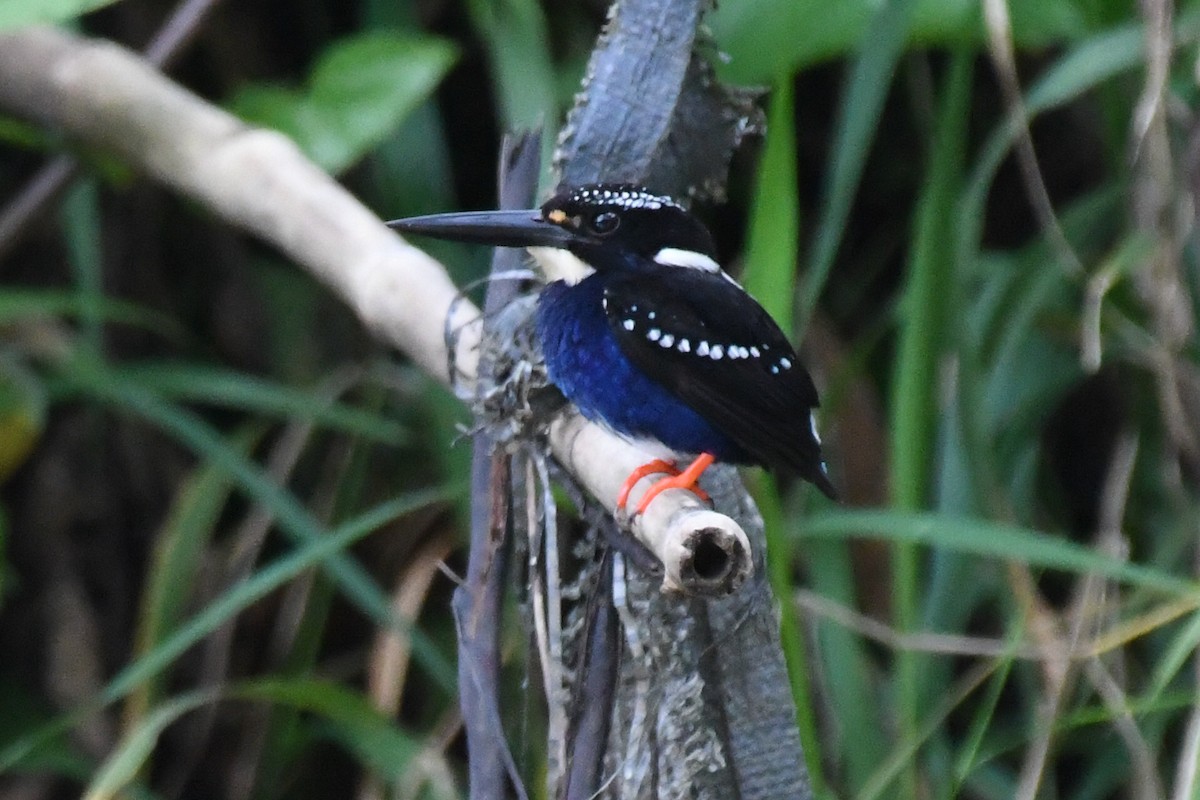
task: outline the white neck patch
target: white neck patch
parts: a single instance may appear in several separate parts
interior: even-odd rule
[[[550,247],[539,246],[526,248],[538,263],[549,280],[562,280],[571,285],[576,284],[594,272],[595,270],[573,254],[564,249]]]
[[[654,255],[654,261],[662,265],[695,269],[712,273],[718,273],[722,271],[718,263],[706,254],[688,250],[667,247],[660,250]]]

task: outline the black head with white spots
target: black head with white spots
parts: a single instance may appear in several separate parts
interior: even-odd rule
[[[711,235],[703,224],[670,197],[653,194],[643,187],[631,184],[591,184],[563,191],[541,206],[542,220],[571,233],[568,248],[590,265],[598,269],[625,266],[638,262],[654,262],[661,265],[696,268],[712,272],[719,271]]]

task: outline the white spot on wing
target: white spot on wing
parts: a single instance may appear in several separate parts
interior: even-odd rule
[[[714,360],[719,360],[723,358],[724,354],[724,348],[720,345],[714,345],[710,351],[710,357]]]
[[[657,328],[651,328],[647,333],[647,338],[652,341],[658,341],[663,333]]]
[[[699,344],[696,351],[697,355],[702,356],[706,356],[710,353],[710,348],[708,343],[706,340],[702,340]]]
[[[681,353],[689,353],[691,348],[689,340],[685,338],[679,340],[677,348]]]
[[[784,357],[779,360],[780,366],[784,369],[790,369],[792,365],[790,359]]]
[[[810,424],[811,432],[815,441],[816,441],[819,446],[821,443],[821,438],[818,432],[815,412],[810,412]]]
[[[623,326],[626,331],[633,331],[635,327],[635,321],[632,319],[627,319],[623,321]]]
[[[668,333],[662,336],[661,340],[659,341],[659,345],[664,348],[669,348],[673,346],[675,339],[673,335]]]

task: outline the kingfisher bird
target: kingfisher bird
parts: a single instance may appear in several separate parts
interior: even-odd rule
[[[646,475],[665,474],[644,493],[636,511],[641,514],[665,488],[685,488],[707,500],[696,481],[714,461],[760,465],[801,476],[834,500],[837,496],[824,464],[814,416],[819,395],[789,341],[768,313],[719,265],[711,235],[702,222],[674,200],[633,184],[588,184],[563,190],[537,209],[439,214],[391,221],[386,224],[402,232],[495,246],[553,249],[574,262],[581,280],[555,280],[543,288],[537,301],[534,323],[550,381],[591,421],[602,424],[656,458],[629,475],[617,499],[617,508],[624,511],[631,489]]]

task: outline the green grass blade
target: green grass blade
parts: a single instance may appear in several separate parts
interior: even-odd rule
[[[828,175],[822,193],[822,212],[818,220],[812,254],[809,259],[800,298],[798,331],[803,335],[823,290],[838,249],[891,81],[906,40],[913,12],[917,4],[914,0],[888,0],[878,8],[856,53],[850,79],[839,109]]]
[[[820,621],[814,649],[824,666],[823,681],[827,687],[827,701],[840,730],[846,733],[839,742],[824,744],[826,753],[841,753],[841,768],[847,794],[861,789],[888,753],[889,709],[879,702],[878,669],[858,633],[832,622]],[[806,559],[812,590],[849,608],[856,605],[856,588],[853,564],[846,542],[818,540],[811,536],[805,520],[799,538]]]
[[[290,553],[258,571],[249,579],[232,587],[174,632],[156,648],[118,674],[101,695],[106,704],[121,698],[147,678],[160,671],[190,647],[250,605],[306,571],[325,564],[351,544],[375,531],[389,521],[430,503],[445,499],[443,492],[429,491],[406,495],[378,506],[319,538],[308,540]],[[421,660],[429,671],[444,670],[433,675],[449,691],[453,685],[452,669],[425,638],[413,629],[407,633],[413,637],[415,654],[418,640],[430,651]]]
[[[1020,526],[967,517],[957,518],[939,514],[865,510],[861,511],[831,511],[817,514],[807,522],[802,532],[804,538],[832,538],[836,539],[877,538],[896,543],[906,543],[945,548],[1006,561],[1023,562],[1035,567],[1058,570],[1078,574],[1092,574],[1175,596],[1191,597],[1200,592],[1200,583],[1142,565],[1119,560],[1049,534]]]
[[[402,731],[391,721],[382,715],[359,693],[342,686],[317,679],[303,678],[290,679],[277,678],[252,681],[236,685],[229,690],[228,695],[239,699],[265,701],[318,715],[327,723],[333,736],[377,773],[394,781],[403,775],[423,747],[420,741]]]
[[[750,217],[744,269],[741,278],[742,286],[762,304],[785,332],[792,328],[800,218],[795,142],[793,88],[791,75],[785,75],[775,82],[768,117],[768,132]],[[811,667],[794,603],[780,602],[780,633],[812,788],[818,796],[825,790],[816,716],[808,676]],[[786,532],[784,514],[776,482],[771,474],[762,474],[754,496],[765,521],[768,575],[775,598],[787,599],[793,590],[794,551]]]
[[[161,643],[183,618],[186,604],[190,599],[203,554],[211,541],[221,512],[228,500],[232,487],[227,471],[210,463],[204,465],[183,482],[160,532],[155,538],[154,548],[141,601],[133,652],[135,661]],[[158,688],[154,681],[148,681],[132,695],[125,712],[126,720],[141,718],[158,699]],[[247,452],[256,436],[244,435],[233,438],[232,445]]]
[[[953,285],[953,212],[960,185],[971,90],[973,51],[956,51],[946,81],[925,187],[919,202],[908,276],[903,294],[891,420],[892,504],[903,511],[926,507],[935,470],[936,425],[941,416],[937,396],[938,370],[947,341],[948,308],[942,296]],[[912,630],[917,622],[921,579],[919,555],[913,546],[897,545],[893,558],[893,598],[896,627],[902,631]],[[919,712],[925,696],[921,657],[911,652],[898,653],[895,674],[901,737],[908,740],[915,737]],[[905,771],[901,791],[916,793],[916,769]]]
[[[85,317],[135,326],[153,331],[175,333],[179,331],[178,321],[130,302],[103,297],[90,298],[77,291],[26,289],[7,288],[0,292],[0,324],[9,324],[32,318],[48,316]]]
[[[1200,612],[1192,615],[1185,626],[1172,640],[1167,648],[1161,652],[1158,662],[1154,666],[1153,675],[1146,697],[1152,700],[1161,695],[1175,677],[1196,654],[1196,649],[1200,644]]]
[[[773,476],[764,472],[752,490],[764,523],[767,551],[766,568],[772,591],[779,604],[780,620],[780,638],[797,713],[797,719],[804,754],[814,795],[822,795],[825,785],[820,735],[809,675],[813,668],[795,604],[787,601],[792,595],[794,584],[794,538],[787,534],[787,523],[777,484]]]
[[[125,736],[105,762],[83,795],[84,800],[111,800],[119,795],[135,778],[145,765],[164,730],[185,714],[202,706],[215,702],[220,695],[216,689],[186,693],[156,708]]]
[[[959,748],[954,768],[955,795],[959,794],[972,770],[979,760],[982,744],[993,723],[1002,692],[1008,683],[1014,661],[1010,656],[999,660],[996,671],[991,676],[980,703],[973,714],[971,724],[962,744]],[[1008,640],[1014,649],[1019,643],[1024,632],[1022,625],[1016,625],[1010,635]]]
[[[102,318],[99,307],[103,294],[103,266],[97,189],[94,179],[76,182],[68,194],[62,208],[62,214],[69,260],[79,296],[82,328],[81,344],[91,352],[99,354],[102,348]]]
[[[120,410],[132,411],[170,433],[194,451],[227,471],[250,497],[268,508],[277,520],[281,530],[297,543],[314,543],[326,535],[324,529],[292,495],[274,482],[261,468],[227,446],[219,435],[198,417],[175,407],[137,386],[122,382],[94,367],[80,366],[75,373],[98,398]],[[378,624],[395,628],[411,638],[415,657],[450,691],[453,684],[453,671],[446,660],[420,631],[394,616],[388,600],[361,566],[343,553],[333,552],[321,563],[349,599]]]
[[[769,111],[766,144],[758,174],[758,181],[749,220],[745,258],[741,281],[746,290],[758,300],[786,333],[792,331],[800,214],[798,190],[792,77],[782,76],[773,87]]]
[[[57,719],[0,749],[0,773],[11,769],[41,745],[106,705],[124,698],[137,687],[159,673],[196,643],[251,605],[305,572],[320,566],[358,540],[372,533],[391,520],[434,502],[444,500],[444,492],[429,491],[409,494],[384,503],[341,525],[327,535],[307,542],[258,571],[247,580],[231,588],[177,629],[160,644],[117,674],[99,694],[96,703]],[[446,664],[441,674],[434,673],[433,678],[445,686],[453,684],[453,668]]]
[[[306,419],[350,433],[393,445],[404,443],[407,437],[403,426],[386,417],[323,398],[313,390],[301,390],[243,373],[207,366],[182,363],[156,363],[113,370],[117,379],[169,397],[246,410],[278,416]]]
[[[471,0],[468,5],[475,30],[487,47],[494,91],[500,106],[501,123],[506,130],[529,130],[560,118],[555,67],[549,48],[550,39],[546,17],[540,4],[533,0]],[[543,160],[547,165],[554,146],[554,136],[544,136],[542,140]]]

